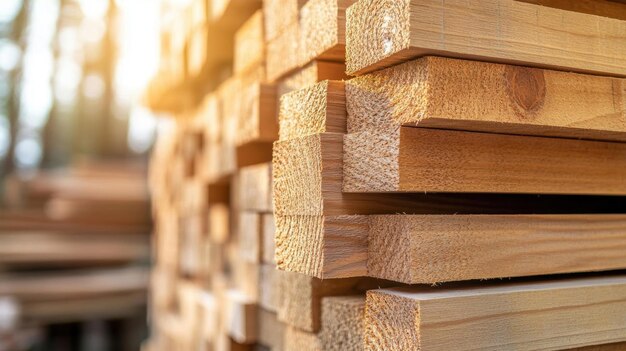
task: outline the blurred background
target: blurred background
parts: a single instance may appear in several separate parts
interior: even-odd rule
[[[1,0],[0,5],[0,181],[0,321],[0,350],[137,350],[146,333],[146,307],[151,225],[148,192],[146,183],[147,159],[157,129],[164,120],[141,105],[142,93],[159,66],[161,1],[151,0]]]

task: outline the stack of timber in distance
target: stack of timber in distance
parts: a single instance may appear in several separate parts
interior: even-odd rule
[[[213,86],[194,107],[174,112],[175,123],[160,132],[150,165],[156,227],[156,261],[152,276],[152,336],[144,348],[152,350],[193,349],[236,350],[390,350],[519,349],[619,350],[625,347],[623,288],[626,259],[626,73],[626,5],[600,0],[578,2],[498,0],[489,2],[350,0],[222,0],[205,3],[212,11],[207,22],[235,23],[221,38],[234,55],[221,73],[210,76]],[[249,4],[239,17],[231,9]]]
[[[50,326],[62,323],[85,323],[96,320],[105,323],[112,320],[136,321],[146,314],[149,269],[146,264],[149,260],[151,227],[147,184],[144,178],[145,167],[134,163],[82,161],[64,170],[42,171],[25,178],[15,175],[7,177],[5,187],[7,196],[0,220],[0,312],[4,338],[18,340],[28,331],[42,331],[28,337],[42,345],[46,342],[42,337]],[[123,342],[128,342],[134,337],[129,335]],[[139,331],[134,327],[130,334]]]

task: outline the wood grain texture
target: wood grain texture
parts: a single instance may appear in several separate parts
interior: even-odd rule
[[[457,350],[499,350],[513,347],[517,350],[553,350],[624,341],[626,334],[623,311],[626,307],[626,277],[622,276],[599,277],[525,283],[492,284],[461,288],[415,288],[374,290],[367,293],[365,318],[366,322],[365,343],[367,350],[449,350],[453,348]]]
[[[364,331],[365,305],[365,296],[355,295],[357,296],[326,297],[322,299],[322,326],[319,335],[323,350],[332,351],[361,351],[364,347],[364,340],[363,335]]]
[[[344,83],[341,81],[330,81],[326,80],[306,88],[300,89],[281,96],[280,100],[279,115],[279,140],[286,140],[325,132],[342,133],[346,133],[346,113]]]
[[[621,269],[626,268],[626,215],[597,215],[375,215],[369,216],[369,226],[368,275],[409,284],[423,283],[430,284],[447,281],[498,278]]]
[[[410,284],[523,276],[622,269],[626,267],[623,251],[626,244],[626,224],[624,215],[380,215],[358,216],[289,216],[279,219],[277,233],[278,268],[324,279],[368,276]]]
[[[276,256],[278,269],[297,272],[324,279],[363,276],[367,274],[367,235],[368,225],[366,216],[277,216],[276,243]]]
[[[241,100],[241,109],[238,116],[236,138],[236,145],[239,146],[250,143],[261,142],[272,142],[278,139],[278,129],[276,95],[276,86],[255,82],[249,85],[243,86],[243,92],[240,92]]]
[[[517,134],[626,141],[626,80],[622,79],[508,65],[428,56],[346,81],[346,103],[348,115],[347,129],[349,133],[371,130],[391,129],[399,125]]]
[[[306,63],[316,58],[323,60],[336,61],[341,62],[345,61],[345,10],[356,0],[309,0],[302,8],[300,15],[300,47],[303,52],[302,62]]]
[[[347,9],[346,48],[346,61],[348,74],[358,75],[424,55],[438,55],[526,65],[590,73],[620,76],[626,76],[626,68],[623,63],[626,56],[626,22],[614,19],[568,11],[509,0],[485,1],[459,1],[417,0],[363,0]]]
[[[344,192],[461,192],[614,195],[623,195],[626,188],[626,145],[622,143],[480,133],[407,127],[402,127],[391,133],[378,135],[368,132],[347,134],[345,143]]]
[[[618,1],[596,0],[580,0],[576,1],[562,0],[516,0],[519,1],[526,2],[538,5],[551,7],[559,9],[584,13],[618,19],[622,20],[626,20],[626,4]]]

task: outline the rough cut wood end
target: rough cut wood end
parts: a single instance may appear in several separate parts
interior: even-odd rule
[[[327,297],[322,299],[322,327],[319,334],[322,345],[324,350],[333,351],[358,351],[363,350],[363,336],[365,325],[364,317],[365,311],[365,296],[342,296],[340,297]]]
[[[355,75],[365,67],[374,65],[384,58],[397,53],[409,47],[410,43],[409,28],[410,28],[409,15],[410,0],[361,0],[347,9],[346,22],[346,65],[348,74]]]
[[[330,81],[326,80],[306,88],[283,95],[280,100],[279,119],[280,128],[279,132],[280,140],[286,140],[318,133],[329,132],[345,133],[346,129],[346,121],[344,83],[340,81]]]

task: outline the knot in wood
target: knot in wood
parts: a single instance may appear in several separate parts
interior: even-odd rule
[[[524,67],[512,66],[506,66],[504,74],[506,82],[507,92],[513,108],[521,119],[527,119],[535,117],[543,105],[546,93],[545,80],[542,70]]]

